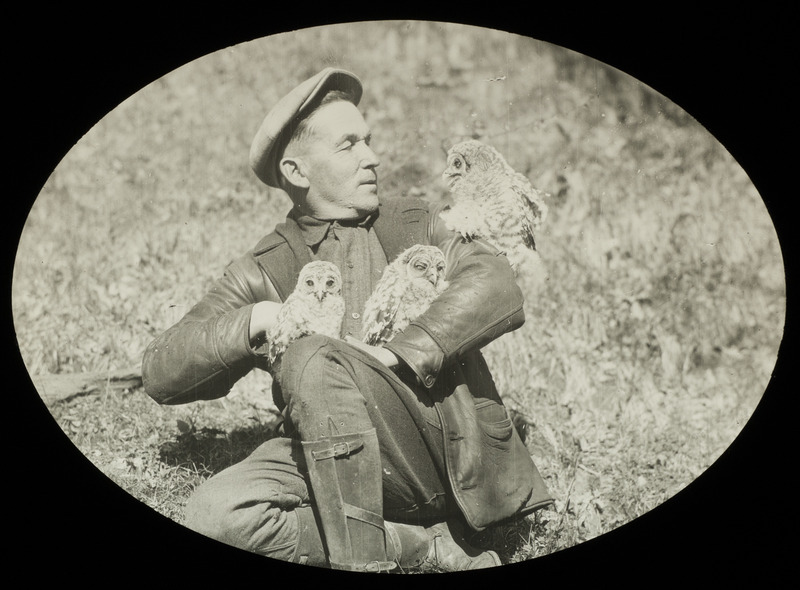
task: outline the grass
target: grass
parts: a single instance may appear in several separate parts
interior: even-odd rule
[[[30,374],[105,371],[139,364],[146,343],[188,311],[232,258],[253,246],[288,210],[286,197],[258,183],[246,164],[249,143],[266,110],[293,84],[328,64],[356,71],[365,81],[363,108],[380,158],[381,192],[444,199],[444,189],[437,180],[443,165],[443,140],[479,133],[551,196],[550,217],[537,242],[550,275],[543,286],[526,285],[528,322],[484,350],[498,386],[526,434],[527,445],[556,499],[553,508],[479,535],[475,542],[498,549],[505,562],[528,560],[582,543],[635,519],[679,492],[717,460],[747,422],[769,381],[783,330],[785,289],[778,242],[766,209],[747,175],[720,144],[679,107],[624,74],[561,48],[495,31],[431,23],[387,22],[320,28],[228,48],[177,70],[128,99],[87,133],[52,174],[33,207],[22,236],[14,275],[12,303],[20,350]],[[269,395],[269,376],[250,374],[222,401],[160,408],[140,391],[79,397],[52,405],[50,413],[82,453],[114,482],[155,510],[180,523],[186,497],[206,478],[240,459],[273,434],[277,423]],[[52,294],[61,304],[49,307],[41,293]]]

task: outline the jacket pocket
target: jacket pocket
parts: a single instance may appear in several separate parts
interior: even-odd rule
[[[510,419],[506,419],[499,422],[489,423],[481,423],[482,431],[489,437],[501,441],[507,441],[511,436],[513,428],[512,422]]]
[[[481,429],[486,436],[497,441],[507,441],[511,438],[513,429],[512,421],[508,415],[504,406],[492,400],[484,400],[475,404],[476,415]]]

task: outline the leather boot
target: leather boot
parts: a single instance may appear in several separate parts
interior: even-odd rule
[[[487,568],[503,565],[497,553],[491,550],[483,551],[472,546],[467,542],[461,528],[455,523],[442,522],[428,527],[386,522],[385,527],[395,551],[389,555],[396,560],[401,568],[414,568],[429,565],[444,571],[460,571]]]
[[[446,571],[461,571],[488,568],[503,565],[497,553],[491,550],[481,550],[470,545],[467,541],[460,526],[454,523],[443,522],[435,524],[429,529],[433,536],[433,541],[427,559],[429,563]]]
[[[385,522],[385,528],[391,543],[390,550],[387,555],[397,563],[401,569],[416,568],[425,564],[432,545],[433,536],[425,527],[398,523]]]
[[[308,471],[311,491],[319,518],[331,568],[344,570],[378,572],[394,569],[398,565],[387,554],[388,541],[383,519],[382,475],[380,453],[375,428],[360,433],[330,436],[317,441],[302,441],[302,448]]]

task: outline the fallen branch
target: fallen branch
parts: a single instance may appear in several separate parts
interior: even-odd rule
[[[142,379],[140,367],[132,368],[107,372],[64,374],[52,374],[32,376],[33,383],[39,394],[48,405],[82,395],[97,394],[113,390],[120,391],[128,389],[134,389],[142,386]]]

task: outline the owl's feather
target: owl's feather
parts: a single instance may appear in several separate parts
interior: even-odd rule
[[[366,302],[363,315],[362,340],[367,344],[379,346],[389,341],[429,308],[434,299],[447,288],[448,284],[445,279],[446,267],[443,253],[436,246],[416,245],[401,253],[385,270],[375,289]]]
[[[442,174],[452,193],[453,205],[439,214],[448,228],[461,234],[464,239],[483,238],[507,256],[514,271],[518,273],[538,258],[535,235],[545,221],[548,211],[544,199],[545,193],[535,188],[525,176],[515,171],[495,148],[476,140],[468,140],[455,145],[448,151],[447,168]]]
[[[267,359],[274,368],[291,342],[311,334],[321,334],[339,339],[345,308],[345,304],[341,294],[342,281],[339,269],[331,262],[315,261],[304,266],[301,270],[295,290],[286,298],[278,312],[275,324],[267,333],[268,348]]]

